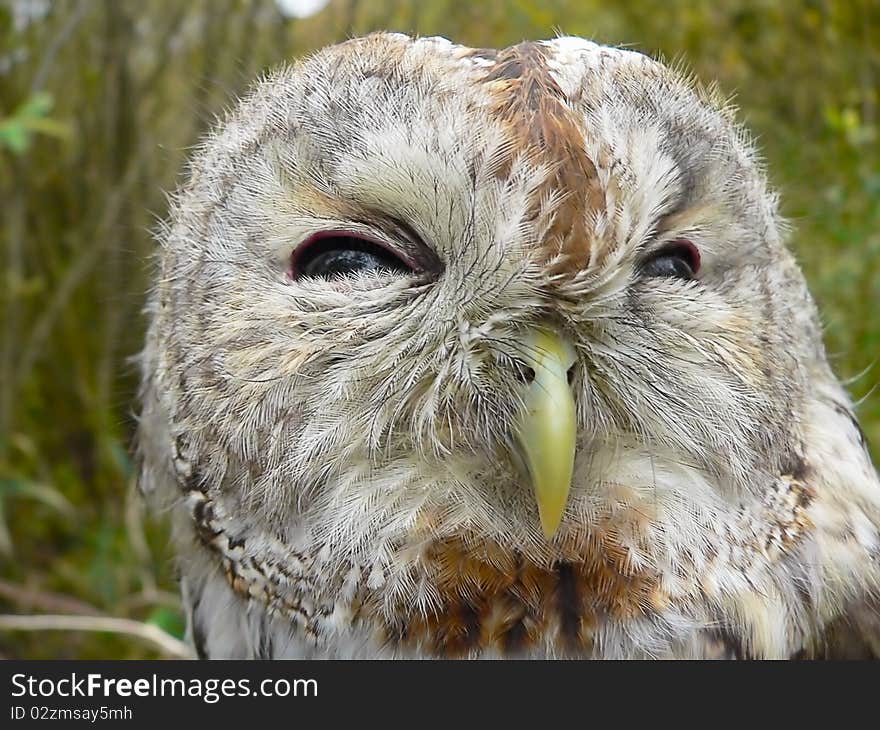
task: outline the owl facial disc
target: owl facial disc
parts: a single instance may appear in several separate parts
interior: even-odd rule
[[[526,364],[534,370],[534,376],[526,386],[524,397],[525,410],[514,432],[517,444],[528,470],[538,507],[542,528],[548,539],[553,537],[558,529],[570,490],[574,463],[577,430],[575,401],[568,379],[568,373],[575,361],[575,352],[570,343],[550,328],[537,328],[530,333],[524,344]]]

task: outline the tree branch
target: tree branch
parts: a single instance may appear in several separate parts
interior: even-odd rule
[[[107,632],[131,636],[152,644],[164,654],[174,658],[189,659],[194,657],[189,646],[156,626],[128,619],[94,616],[52,615],[0,615],[0,630],[44,631],[49,630]]]

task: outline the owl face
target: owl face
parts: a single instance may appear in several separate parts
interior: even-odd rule
[[[797,532],[797,507],[767,511],[768,494],[804,476],[802,413],[809,370],[825,366],[813,308],[799,271],[780,241],[780,223],[749,144],[721,104],[645,56],[568,37],[496,51],[467,49],[439,39],[382,34],[332,47],[261,82],[210,139],[192,165],[190,182],[176,200],[153,302],[145,422],[168,480],[212,503],[211,519],[238,534],[258,535],[244,548],[289,565],[309,553],[336,591],[386,590],[385,609],[409,596],[423,608],[443,601],[432,588],[414,589],[428,546],[449,541],[516,552],[542,567],[600,552],[632,570],[668,571],[659,601],[687,591],[744,513],[759,537],[781,521]]]

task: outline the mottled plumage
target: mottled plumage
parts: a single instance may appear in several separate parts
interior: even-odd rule
[[[879,652],[876,599],[880,590],[880,486],[847,396],[826,362],[817,315],[801,273],[783,242],[786,232],[747,137],[713,96],[648,57],[569,37],[496,51],[462,48],[442,39],[379,34],[338,45],[263,79],[201,146],[163,232],[143,363],[142,488],[171,511],[191,640],[202,657],[715,657],[868,656]],[[331,276],[303,274],[301,261],[330,231],[395,263]],[[532,403],[549,404],[543,383],[563,394],[573,413],[536,417]],[[573,473],[569,474],[554,454],[574,452]]]

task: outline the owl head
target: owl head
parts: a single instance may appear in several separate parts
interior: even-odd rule
[[[144,489],[164,495],[177,517],[180,544],[223,566],[233,590],[269,605],[305,575],[314,606],[330,595],[372,602],[385,618],[410,605],[424,617],[442,611],[449,594],[471,595],[494,579],[473,578],[448,555],[469,556],[501,574],[513,555],[541,571],[563,563],[648,583],[621,599],[616,578],[596,579],[590,588],[645,614],[707,617],[710,604],[727,625],[752,625],[751,644],[785,652],[859,591],[869,568],[843,564],[843,547],[822,551],[822,524],[853,536],[845,550],[877,549],[877,484],[846,397],[826,364],[816,312],[799,269],[784,244],[786,232],[750,141],[722,102],[679,74],[640,54],[569,37],[493,50],[463,48],[442,39],[379,34],[329,48],[261,80],[200,146],[162,234],[145,356],[141,445]],[[774,609],[750,607],[752,590],[787,608],[791,630],[760,639]],[[798,593],[814,593],[822,609],[788,610]],[[249,580],[242,564],[282,577]]]

